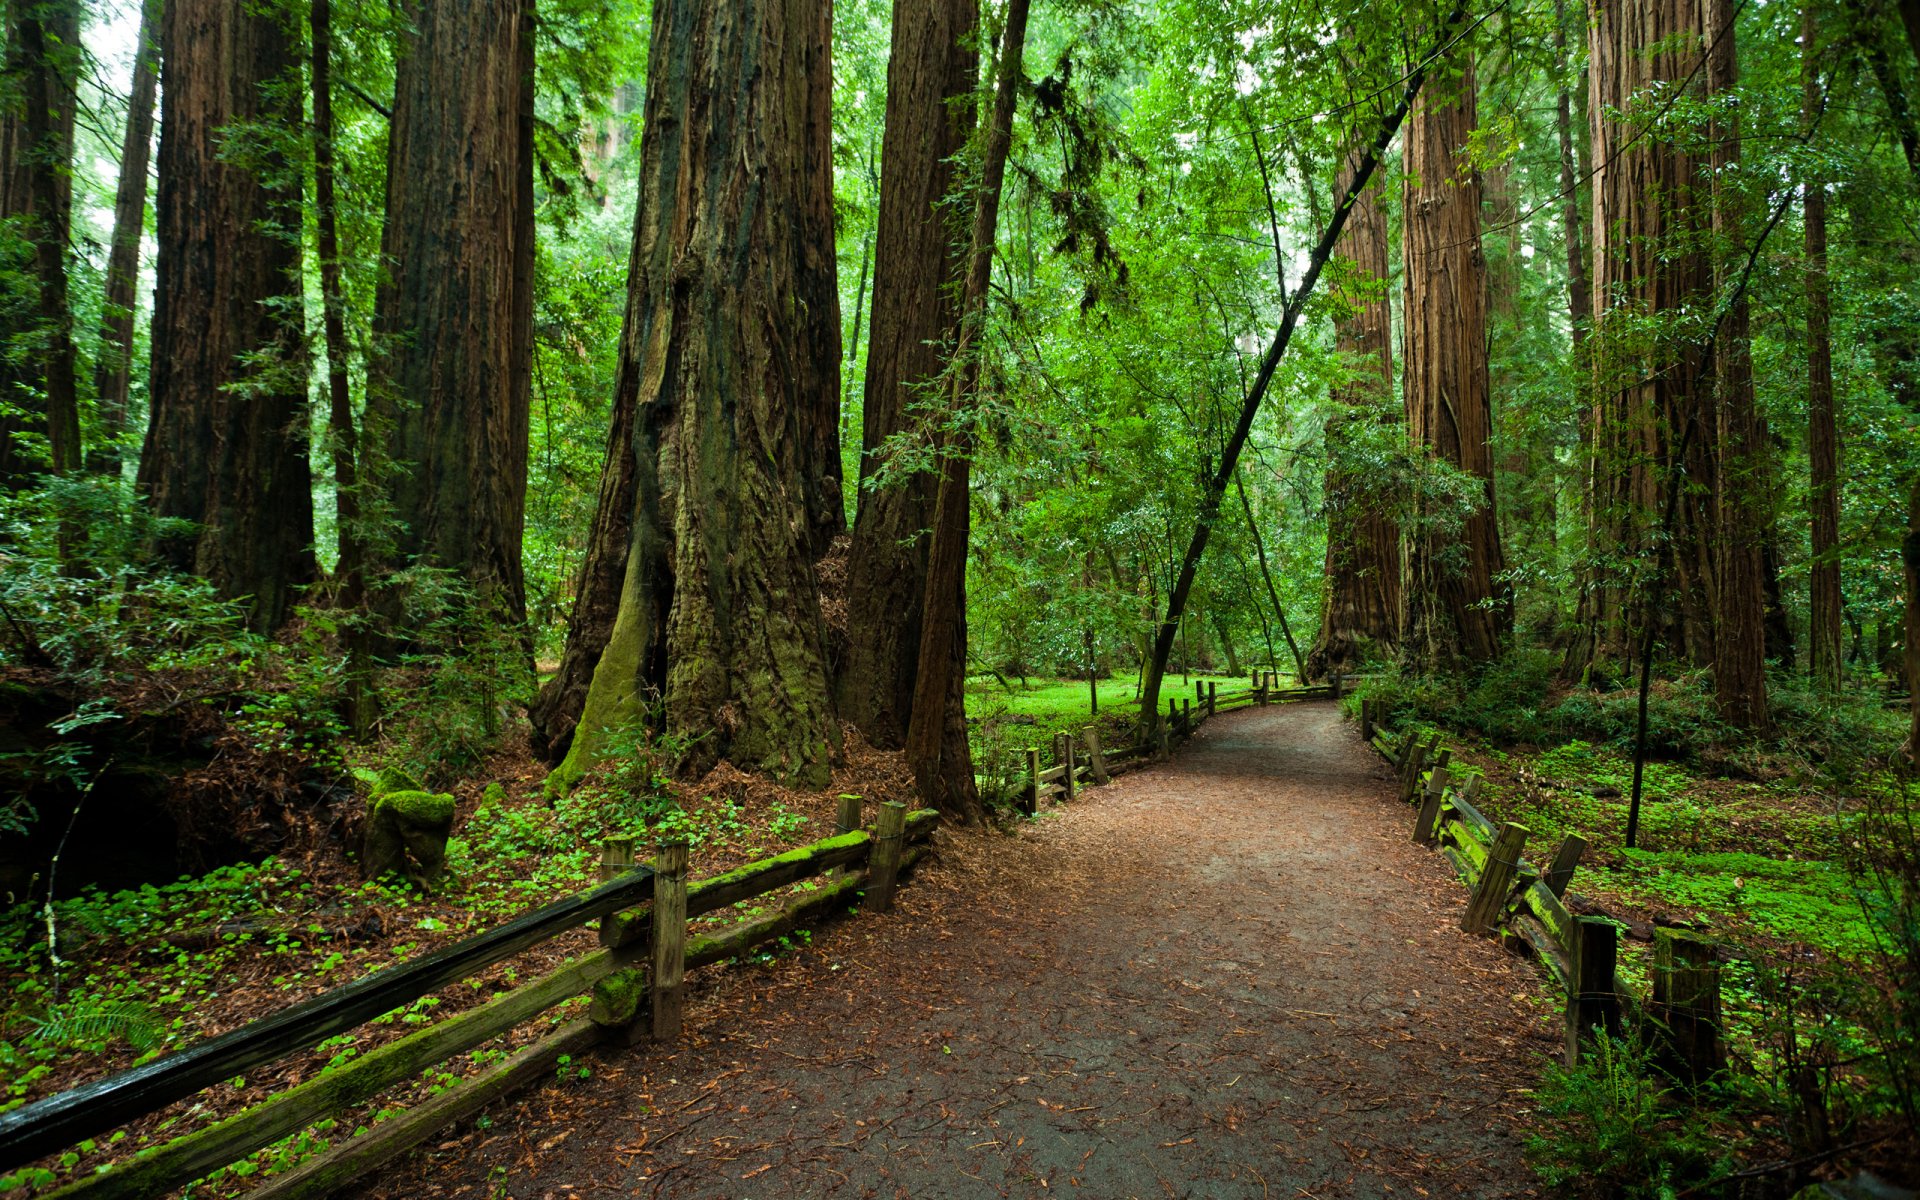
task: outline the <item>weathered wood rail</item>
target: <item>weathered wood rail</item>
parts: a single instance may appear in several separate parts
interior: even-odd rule
[[[931,809],[910,813],[899,803],[880,804],[873,830],[861,829],[859,797],[843,797],[838,835],[689,885],[685,842],[663,842],[652,865],[635,865],[632,838],[612,838],[602,846],[602,885],[415,960],[379,971],[258,1021],[153,1061],[0,1115],[0,1172],[12,1170],[191,1096],[203,1088],[295,1054],[598,918],[600,948],[488,1001],[340,1064],[215,1124],[155,1146],[49,1194],[54,1197],[144,1200],[174,1190],[505,1033],[571,999],[590,998],[587,1016],[567,1022],[423,1103],[267,1181],[249,1195],[281,1200],[332,1196],[365,1172],[515,1089],[548,1076],[561,1058],[605,1041],[631,1044],[647,1034],[668,1041],[679,1033],[684,972],[738,956],[866,897],[869,910],[886,911],[899,876],[922,857],[938,817]],[[827,873],[831,881],[766,916],[688,938],[687,921]]]
[[[1395,736],[1380,728],[1385,714],[1363,698],[1358,718],[1367,743],[1397,770],[1400,800],[1417,807],[1413,839],[1442,853],[1471,893],[1461,924],[1465,931],[1495,935],[1539,960],[1566,995],[1566,1059],[1573,1065],[1599,1030],[1615,1036],[1630,1026],[1659,1049],[1666,1064],[1687,1079],[1702,1080],[1725,1064],[1717,943],[1690,932],[1665,927],[1654,930],[1653,994],[1642,998],[1618,972],[1618,925],[1603,916],[1575,916],[1566,903],[1567,890],[1588,843],[1576,835],[1564,837],[1544,870],[1522,856],[1530,831],[1521,823],[1492,821],[1475,804],[1482,778],[1472,774],[1461,784],[1437,733],[1424,740],[1417,731]]]
[[[1078,734],[1056,733],[1049,748],[1052,765],[1044,767],[1041,747],[1027,747],[1025,785],[1018,796],[1021,811],[1033,816],[1044,801],[1071,801],[1083,786],[1104,786],[1113,776],[1168,758],[1173,747],[1189,739],[1212,716],[1249,707],[1314,698],[1341,698],[1346,680],[1337,674],[1326,684],[1287,688],[1277,687],[1278,672],[1253,672],[1248,689],[1220,693],[1216,681],[1194,681],[1195,693],[1191,699],[1170,697],[1166,714],[1157,714],[1142,743],[1115,749],[1104,748],[1096,726],[1084,726]]]

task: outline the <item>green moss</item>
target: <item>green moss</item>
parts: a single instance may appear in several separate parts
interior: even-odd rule
[[[381,796],[375,801],[377,809],[389,809],[407,824],[418,827],[441,825],[450,826],[455,815],[455,799],[451,794],[426,792],[421,790],[395,791]]]
[[[647,977],[644,967],[634,967],[613,972],[595,983],[591,995],[590,1017],[596,1022],[606,1025],[621,1025],[630,1022],[638,1012],[646,995]]]

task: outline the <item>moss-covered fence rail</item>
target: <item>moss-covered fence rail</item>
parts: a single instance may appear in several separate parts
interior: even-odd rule
[[[12,1170],[191,1096],[202,1089],[298,1053],[597,918],[601,948],[472,1008],[325,1071],[220,1122],[146,1150],[51,1193],[57,1198],[149,1198],[165,1194],[380,1093],[576,998],[591,997],[587,1012],[424,1102],[266,1182],[249,1195],[273,1200],[334,1195],[362,1174],[518,1087],[549,1077],[560,1059],[607,1040],[627,1045],[649,1034],[666,1040],[678,1034],[684,972],[740,955],[848,906],[863,894],[868,910],[888,909],[898,877],[924,854],[938,814],[883,803],[873,829],[863,829],[860,797],[843,797],[836,836],[689,885],[685,842],[662,843],[653,865],[635,865],[632,838],[612,838],[603,846],[602,885],[413,961],[387,968],[268,1017],[162,1058],[0,1115],[0,1172]],[[832,878],[774,912],[710,934],[687,935],[687,921],[820,875]]]
[[[1442,852],[1471,893],[1461,924],[1466,931],[1500,936],[1510,948],[1540,960],[1566,996],[1566,1055],[1571,1065],[1599,1032],[1617,1036],[1630,1027],[1657,1046],[1675,1072],[1694,1080],[1706,1079],[1724,1063],[1720,990],[1720,948],[1711,940],[1674,928],[1655,929],[1652,995],[1641,998],[1617,972],[1619,926],[1603,916],[1574,916],[1563,897],[1587,846],[1579,836],[1566,836],[1543,866],[1523,857],[1530,830],[1515,821],[1495,825],[1475,804],[1482,777],[1474,774],[1457,787],[1448,749],[1441,747],[1438,733],[1425,740],[1415,731],[1396,735],[1376,727],[1378,717],[1370,701],[1361,700],[1360,719],[1363,737],[1397,770],[1400,799],[1416,809],[1412,839]]]
[[[1056,733],[1045,757],[1040,747],[1027,747],[1026,783],[1020,794],[1021,810],[1032,816],[1045,800],[1071,800],[1081,787],[1105,785],[1113,776],[1167,758],[1174,746],[1187,740],[1212,716],[1249,707],[1308,699],[1341,698],[1344,690],[1344,678],[1335,674],[1327,684],[1279,689],[1277,672],[1255,672],[1247,689],[1220,694],[1214,681],[1195,681],[1195,695],[1191,700],[1169,698],[1166,714],[1156,714],[1144,741],[1117,749],[1105,748],[1094,725],[1085,726],[1078,735]],[[1048,756],[1052,765],[1041,766]]]

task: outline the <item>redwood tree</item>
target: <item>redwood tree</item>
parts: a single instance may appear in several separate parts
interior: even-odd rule
[[[1835,416],[1830,337],[1830,305],[1827,254],[1827,181],[1817,176],[1803,181],[1808,401],[1809,504],[1811,519],[1810,618],[1810,673],[1816,686],[1833,690],[1841,683],[1843,602],[1839,553],[1838,435]],[[1817,55],[1818,33],[1814,5],[1808,3],[1803,14],[1802,39],[1804,97],[1803,120],[1811,130],[1823,105]]]
[[[113,442],[125,429],[131,377],[136,296],[148,193],[148,180],[158,68],[160,0],[143,0],[117,185],[100,332],[100,350],[93,370],[101,446],[89,454],[90,468],[117,472],[121,459]]]
[[[957,340],[961,281],[966,254],[966,206],[954,204],[955,163],[973,130],[978,55],[972,45],[979,0],[902,0],[894,6],[876,248],[873,312],[865,381],[859,506],[849,554],[847,592],[848,628],[854,632],[836,682],[841,711],[878,747],[898,747],[905,738],[917,670],[928,553],[926,530],[932,522],[938,475],[920,471],[875,491],[867,487],[886,441],[907,430],[939,379]]]
[[[1426,455],[1476,480],[1469,509],[1455,526],[1431,497],[1421,497],[1421,525],[1409,536],[1407,628],[1401,645],[1421,663],[1483,662],[1499,654],[1511,626],[1511,594],[1501,577],[1505,568],[1495,511],[1490,440],[1492,425],[1486,342],[1486,267],[1480,244],[1480,183],[1463,150],[1477,122],[1471,54],[1461,52],[1458,79],[1419,98],[1409,119],[1405,146],[1406,184],[1403,219],[1405,270],[1405,401],[1410,437]]]
[[[814,565],[843,526],[837,446],[840,337],[832,226],[830,6],[799,0],[656,0],[652,23],[640,188],[618,387],[633,397],[633,531],[617,618],[597,666],[561,779],[603,754],[611,733],[645,726],[656,697],[664,732],[687,747],[681,768],[698,772],[723,757],[804,785],[824,786],[837,731],[832,710]]]
[[[397,529],[398,558],[458,572],[499,619],[518,624],[525,614],[521,563],[531,394],[532,174],[530,97],[533,83],[531,11],[525,0],[420,0],[406,7],[411,26],[401,45],[391,125],[382,256],[387,269],[376,299],[376,375],[367,405],[387,460],[379,465]]]
[[[251,622],[270,629],[288,613],[295,588],[313,577],[313,524],[305,417],[305,362],[299,343],[299,245],[282,231],[299,228],[297,174],[280,161],[263,129],[296,129],[300,119],[297,91],[283,85],[297,44],[275,15],[248,0],[166,0],[162,22],[161,49],[165,111],[159,154],[156,284],[150,377],[151,411],[138,479],[156,515],[197,522],[197,534],[167,539],[158,550],[176,565],[203,574],[226,596],[251,597]]]

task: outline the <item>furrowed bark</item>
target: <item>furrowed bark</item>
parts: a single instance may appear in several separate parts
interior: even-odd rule
[[[919,472],[874,491],[867,487],[886,442],[912,426],[916,407],[927,403],[959,338],[960,290],[966,268],[966,213],[954,204],[956,162],[977,122],[972,97],[978,77],[977,54],[972,45],[979,0],[900,0],[893,22],[874,280],[874,300],[865,381],[859,502],[847,568],[848,625],[853,635],[836,684],[840,712],[879,748],[898,748],[906,738],[918,668],[929,545],[922,532],[932,523],[939,479],[936,472]]]
[[[1839,555],[1839,516],[1838,443],[1831,361],[1830,316],[1831,309],[1827,259],[1827,187],[1825,179],[1813,178],[1803,181],[1808,403],[1809,506],[1811,519],[1810,640],[1810,673],[1815,686],[1833,691],[1841,684],[1843,603]],[[1803,7],[1803,123],[1811,131],[1823,104],[1817,57],[1818,25],[1813,4]]]
[[[88,454],[89,469],[105,473],[118,473],[122,460],[116,439],[124,432],[129,398],[141,240],[144,232],[157,77],[160,0],[143,0],[125,133],[122,148],[104,296],[99,355],[94,374],[100,441]]]
[[[161,59],[166,112],[160,138],[155,305],[151,339],[150,416],[137,481],[155,515],[196,522],[196,534],[166,539],[155,549],[165,561],[208,578],[225,597],[250,597],[250,620],[257,629],[273,629],[289,614],[296,590],[314,577],[311,487],[306,430],[305,354],[299,343],[299,246],[281,231],[298,227],[298,191],[266,183],[292,174],[270,151],[258,162],[233,153],[227,131],[250,123],[299,123],[297,93],[274,85],[294,69],[291,39],[275,15],[246,0],[166,0],[162,14]]]
[[[1159,694],[1166,667],[1198,566],[1220,511],[1221,502],[1278,364],[1284,355],[1310,295],[1349,218],[1350,211],[1405,118],[1426,77],[1430,62],[1424,59],[1410,74],[1402,98],[1382,122],[1373,142],[1361,158],[1327,228],[1312,253],[1306,271],[1283,312],[1282,322],[1245,397],[1237,423],[1224,448],[1222,457],[1203,494],[1196,528],[1185,551],[1168,603],[1167,614],[1156,631],[1140,699],[1140,724],[1148,728],[1158,710]],[[1443,22],[1436,46],[1446,47],[1463,18],[1464,10],[1456,7]]]

